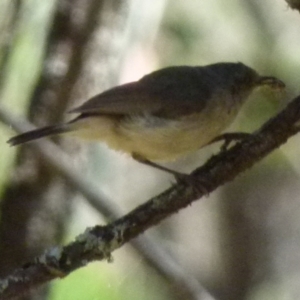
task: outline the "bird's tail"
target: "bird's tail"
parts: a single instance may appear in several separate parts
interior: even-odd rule
[[[14,146],[29,142],[43,137],[55,135],[63,133],[70,131],[70,127],[68,123],[64,124],[60,124],[52,126],[49,126],[23,133],[14,137],[13,137],[6,142],[12,146]]]

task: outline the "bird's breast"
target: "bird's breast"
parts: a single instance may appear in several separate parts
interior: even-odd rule
[[[173,160],[188,153],[196,151],[209,142],[229,126],[236,116],[236,112],[232,110],[216,110],[212,112],[206,111],[185,116],[175,120],[166,119],[148,115],[131,117],[119,124],[118,134],[120,138],[119,149],[129,153],[136,153],[150,160]]]
[[[131,154],[135,153],[149,160],[173,160],[188,153],[196,151],[208,143],[228,127],[234,119],[239,109],[217,105],[211,107],[207,107],[200,112],[187,115],[174,119],[168,119],[148,114],[131,115],[120,118],[105,115],[86,118],[78,121],[74,126],[76,126],[74,134],[89,139],[103,141],[112,149]]]

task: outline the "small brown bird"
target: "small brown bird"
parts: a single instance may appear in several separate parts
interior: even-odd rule
[[[38,129],[15,136],[7,142],[11,145],[18,145],[47,136],[59,134],[69,134],[83,138],[105,142],[110,148],[128,153],[136,160],[169,172],[175,175],[181,174],[156,164],[152,161],[161,160],[172,160],[189,153],[196,151],[214,139],[231,124],[252,91],[259,86],[268,85],[274,88],[283,88],[285,83],[274,77],[259,76],[255,70],[241,63],[218,63],[200,67],[178,66],[162,69],[145,76],[138,81],[117,86],[93,97],[82,105],[69,112],[80,114],[72,120],[68,122]]]

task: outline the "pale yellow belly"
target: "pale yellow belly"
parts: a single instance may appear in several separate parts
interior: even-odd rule
[[[202,117],[201,120],[169,121],[164,126],[148,126],[136,125],[140,122],[136,122],[127,126],[122,129],[122,136],[125,136],[122,146],[126,152],[132,153],[133,152],[138,154],[150,160],[173,160],[188,153],[196,151],[211,141],[215,137],[221,133],[228,124],[228,120],[222,120],[222,122],[211,122],[211,120],[204,120]]]
[[[150,160],[173,160],[190,152],[196,151],[220,134],[234,119],[236,112],[224,113],[224,109],[219,111],[214,111],[213,116],[208,114],[202,113],[200,117],[196,115],[190,116],[180,120],[165,120],[148,116],[139,116],[126,119],[115,119],[105,116],[94,117],[83,119],[74,124],[75,130],[74,134],[83,138],[102,141],[106,143],[110,148],[130,154],[135,153]]]

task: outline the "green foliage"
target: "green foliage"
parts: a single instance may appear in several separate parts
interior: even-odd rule
[[[81,300],[85,299],[90,300],[141,300],[152,300],[154,299],[159,300],[168,299],[166,288],[159,279],[155,276],[153,272],[143,270],[138,267],[136,268],[127,269],[127,273],[115,264],[106,265],[102,262],[100,263],[93,263],[73,273],[67,277],[53,283],[49,300]]]

